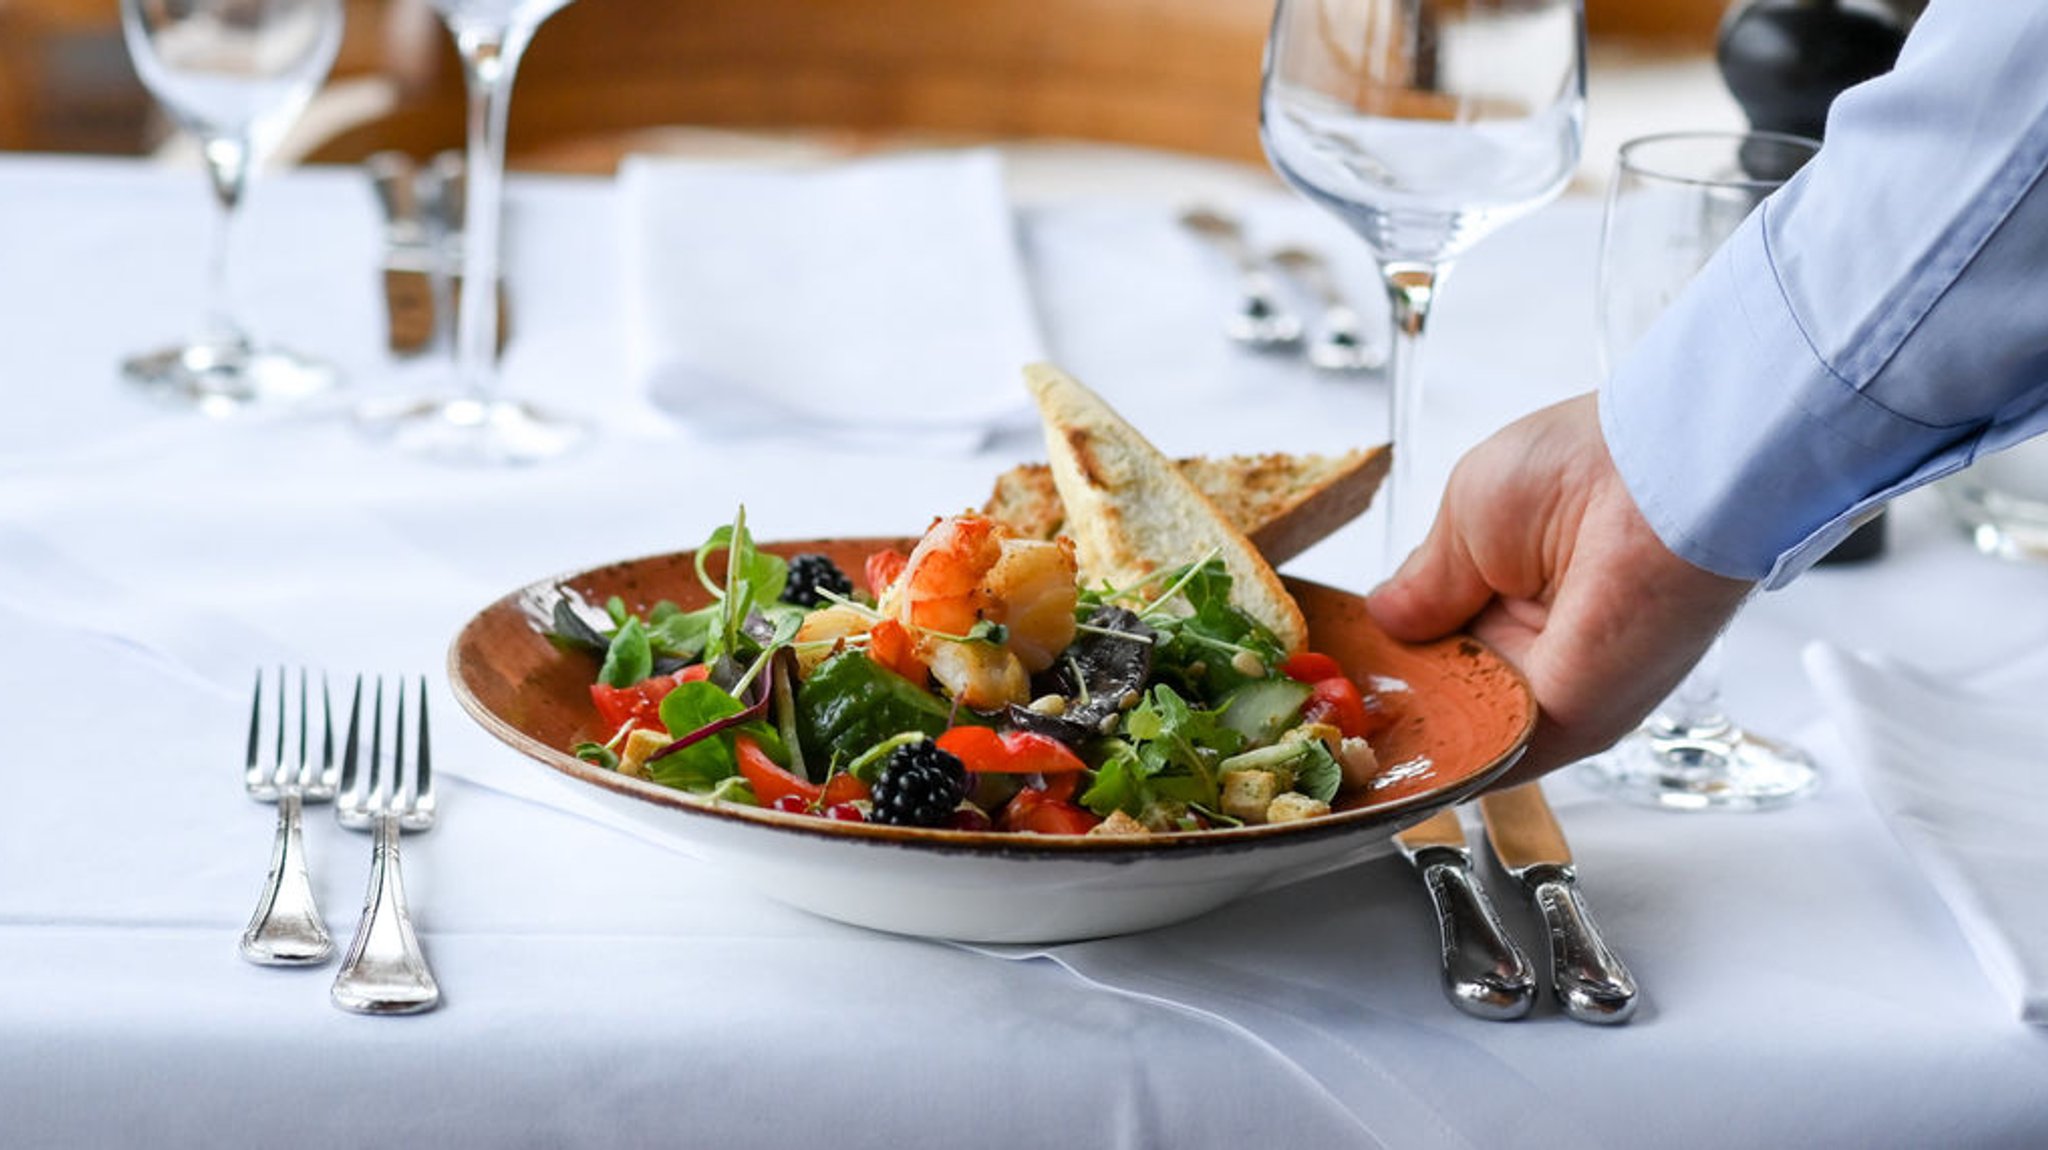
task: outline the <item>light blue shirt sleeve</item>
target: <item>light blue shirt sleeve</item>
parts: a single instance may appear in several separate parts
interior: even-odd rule
[[[1661,539],[1687,561],[1722,574],[1779,586],[1796,576],[1891,498],[2048,427],[2048,101],[2048,4],[2010,0],[1934,0],[1916,26],[1893,72],[1841,94],[1830,111],[1826,145],[1799,175],[1753,213],[1600,389],[1602,431],[1628,489]]]

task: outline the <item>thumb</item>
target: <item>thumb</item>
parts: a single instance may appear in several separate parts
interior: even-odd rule
[[[1395,574],[1367,596],[1368,611],[1381,628],[1398,640],[1417,642],[1438,638],[1461,629],[1486,607],[1494,595],[1452,524],[1447,507],[1421,545],[1407,557]]]

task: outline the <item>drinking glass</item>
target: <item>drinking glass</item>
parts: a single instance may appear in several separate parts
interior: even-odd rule
[[[1266,49],[1261,114],[1263,144],[1274,167],[1288,183],[1350,226],[1371,250],[1392,304],[1389,433],[1394,450],[1385,501],[1388,568],[1418,541],[1430,510],[1415,489],[1424,333],[1435,295],[1456,257],[1492,230],[1554,198],[1579,162],[1584,117],[1584,17],[1582,0],[1279,0]]]
[[[337,54],[343,23],[342,0],[120,0],[124,38],[140,79],[175,122],[198,139],[217,210],[209,254],[203,327],[186,342],[126,359],[121,366],[126,379],[172,401],[189,403],[209,414],[225,414],[252,404],[300,399],[330,387],[337,376],[330,366],[289,350],[257,342],[234,318],[228,271],[231,226],[255,168],[276,146],[324,80]]]
[[[1682,132],[1643,137],[1623,144],[1606,204],[1597,283],[1598,346],[1603,370],[1609,373],[1748,214],[1813,154],[1819,143],[1802,137],[1762,132]],[[1809,758],[1799,749],[1746,731],[1723,712],[1720,702],[1721,641],[1717,639],[1674,694],[1638,729],[1606,753],[1581,764],[1582,775],[1594,785],[1630,802],[1679,810],[1758,809],[1785,803],[1813,790],[1818,778]]]
[[[455,348],[458,394],[376,405],[361,412],[361,425],[405,450],[458,463],[525,464],[548,460],[573,448],[585,435],[580,423],[500,396],[498,295],[506,134],[512,88],[520,59],[538,27],[570,0],[429,0],[451,32],[463,63],[468,103],[461,273]]]

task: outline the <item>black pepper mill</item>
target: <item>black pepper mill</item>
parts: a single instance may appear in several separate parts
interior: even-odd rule
[[[1717,60],[1722,79],[1754,128],[1822,139],[1828,108],[1840,91],[1889,71],[1926,0],[1735,0],[1726,12],[1718,33]],[[1818,562],[1825,564],[1864,561],[1882,554],[1886,541],[1886,517],[1881,513],[1858,528]]]

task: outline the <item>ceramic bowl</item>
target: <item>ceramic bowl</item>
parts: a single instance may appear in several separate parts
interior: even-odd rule
[[[1294,823],[1138,837],[1050,836],[908,828],[846,822],[709,801],[586,763],[569,752],[579,742],[609,737],[587,691],[598,667],[590,656],[556,649],[534,623],[530,607],[568,589],[596,604],[616,595],[638,611],[666,598],[688,609],[706,602],[689,553],[671,553],[611,564],[520,588],[487,607],[466,625],[450,648],[450,680],[461,705],[487,730],[546,769],[690,854],[709,861],[769,897],[833,919],[891,932],[977,942],[1052,942],[1127,933],[1186,919],[1242,897],[1384,852],[1391,833],[1477,791],[1513,764],[1534,727],[1537,707],[1520,673],[1482,644],[1463,635],[1419,646],[1397,642],[1376,628],[1359,596],[1304,580],[1287,580],[1308,621],[1312,647],[1337,659],[1356,680],[1404,683],[1395,724],[1374,742],[1385,771],[1375,787],[1342,797],[1331,815]],[[849,573],[862,572],[866,556],[887,546],[907,550],[915,540],[876,538],[762,544],[775,553],[823,552]]]

